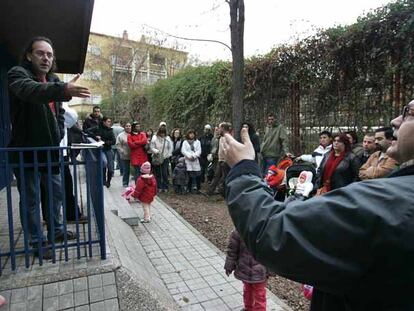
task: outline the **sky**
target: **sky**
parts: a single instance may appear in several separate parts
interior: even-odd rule
[[[121,36],[124,30],[127,30],[129,38],[138,40],[143,35],[155,38],[154,44],[162,41],[164,46],[171,47],[177,47],[189,53],[189,58],[195,60],[206,63],[218,60],[231,60],[231,53],[228,48],[219,44],[184,40],[171,37],[171,35],[193,39],[206,39],[220,41],[230,46],[230,32],[229,25],[230,21],[229,6],[224,0],[137,0],[95,0],[91,31],[116,36]],[[290,43],[313,34],[317,28],[328,28],[337,25],[346,25],[354,23],[358,17],[371,10],[392,2],[389,0],[245,0],[245,20],[244,49],[245,57],[249,57],[268,53],[275,46],[286,43]]]

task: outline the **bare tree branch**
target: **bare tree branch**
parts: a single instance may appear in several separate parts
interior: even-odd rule
[[[195,41],[206,42],[217,43],[222,45],[229,49],[231,51],[232,51],[231,47],[225,43],[217,40],[208,39],[194,38],[190,38],[178,36],[171,34],[154,27],[144,24],[144,26],[148,27],[157,31],[164,33],[165,35],[179,39],[190,41]]]

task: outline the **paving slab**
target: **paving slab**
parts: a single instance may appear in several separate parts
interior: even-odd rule
[[[235,280],[233,276],[227,278],[224,272],[224,265],[225,255],[163,201],[158,196],[152,205],[152,219],[150,223],[140,224],[132,229],[146,253],[147,257],[159,275],[171,295],[182,310],[240,310],[243,305],[242,292],[242,282]],[[267,294],[268,300],[267,308],[271,311],[287,311],[292,310],[268,290]],[[143,213],[140,204],[135,202],[131,204],[142,218]],[[115,177],[115,185],[118,177]]]

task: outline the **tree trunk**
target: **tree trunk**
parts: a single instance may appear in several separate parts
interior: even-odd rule
[[[240,134],[239,132],[243,116],[244,83],[244,13],[245,9],[244,4],[244,0],[229,0],[231,23],[230,22],[232,57],[233,61],[232,66],[232,97],[231,101],[232,105],[232,121],[236,138],[239,138]]]
[[[295,155],[301,154],[300,137],[300,87],[298,82],[293,82],[291,85],[291,146],[292,150]]]

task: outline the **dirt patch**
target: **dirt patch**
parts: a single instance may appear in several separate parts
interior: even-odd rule
[[[218,195],[208,197],[200,194],[177,195],[170,193],[161,193],[160,196],[166,203],[174,209],[185,219],[208,239],[217,247],[225,253],[226,250],[228,238],[234,227],[228,212],[226,202]],[[304,297],[301,290],[300,284],[284,278],[278,276],[274,277],[270,277],[268,283],[268,288],[276,295],[291,307],[294,311],[302,311],[309,310],[309,303]]]

